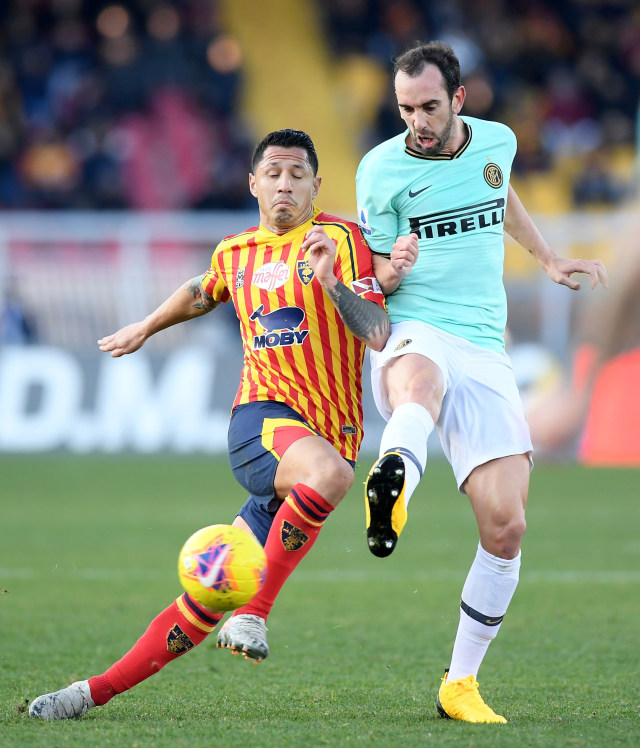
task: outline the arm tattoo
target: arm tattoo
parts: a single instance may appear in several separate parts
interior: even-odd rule
[[[373,302],[360,297],[339,281],[335,287],[327,293],[333,302],[345,324],[355,336],[367,344],[373,342],[380,336],[387,336],[390,329],[390,322],[386,311]]]
[[[187,290],[192,294],[194,301],[193,307],[204,312],[210,311],[216,307],[219,302],[216,301],[203,290],[202,283],[203,275],[194,278],[187,282],[186,285]]]

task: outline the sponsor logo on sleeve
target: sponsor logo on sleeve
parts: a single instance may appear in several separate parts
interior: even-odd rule
[[[352,281],[350,285],[352,290],[359,296],[363,296],[368,293],[372,292],[377,294],[381,294],[382,290],[376,278],[374,277],[367,277]]]
[[[361,231],[365,234],[369,235],[372,233],[368,221],[368,211],[363,207],[359,206],[358,209],[359,224]]]

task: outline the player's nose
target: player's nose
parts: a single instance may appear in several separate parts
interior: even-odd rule
[[[428,127],[429,121],[428,115],[418,110],[415,114],[414,119],[414,126],[416,130],[420,130],[424,129]]]
[[[287,175],[281,175],[281,176],[278,182],[278,192],[282,192],[289,193],[292,191],[292,182],[291,178]]]

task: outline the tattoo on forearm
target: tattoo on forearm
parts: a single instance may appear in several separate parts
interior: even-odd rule
[[[194,299],[193,307],[200,310],[209,311],[216,307],[218,302],[214,301],[214,299],[205,293],[202,287],[202,276],[198,276],[188,281],[186,285],[187,289],[192,295]]]
[[[380,336],[386,336],[390,328],[390,323],[387,313],[379,306],[371,301],[361,298],[339,281],[334,288],[327,292],[337,309],[344,322],[354,335],[366,343],[373,342]]]

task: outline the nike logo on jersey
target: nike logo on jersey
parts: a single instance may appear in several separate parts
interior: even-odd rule
[[[409,193],[408,193],[410,198],[416,197],[417,196],[431,187],[433,185],[429,185],[416,191],[414,192],[410,187]]]

